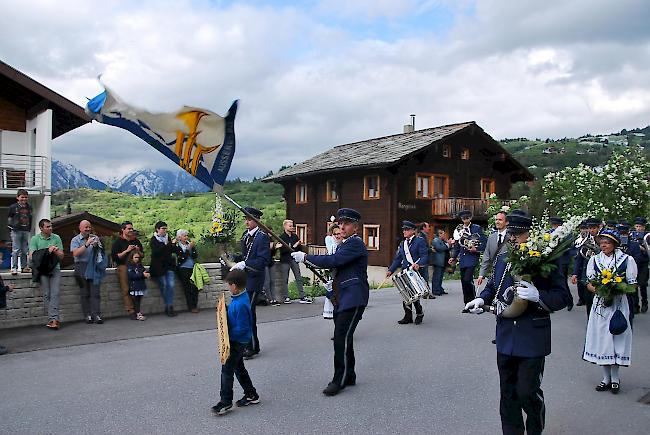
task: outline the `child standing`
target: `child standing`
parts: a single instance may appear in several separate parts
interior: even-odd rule
[[[127,259],[127,272],[129,283],[129,293],[132,299],[134,307],[134,313],[131,315],[133,320],[137,320],[144,321],[146,318],[141,311],[141,301],[147,290],[145,279],[149,278],[150,274],[145,269],[141,262],[143,254],[138,250],[133,250],[129,255]]]
[[[23,189],[19,189],[16,196],[17,202],[11,205],[8,212],[8,224],[10,231],[12,244],[11,271],[12,275],[16,275],[21,267],[23,272],[29,273],[31,270],[28,266],[27,260],[28,246],[31,231],[32,221],[32,209],[28,202],[28,192]]]
[[[246,273],[242,270],[231,270],[225,278],[232,296],[231,302],[227,308],[228,329],[230,342],[230,355],[226,363],[222,366],[220,400],[218,404],[212,407],[213,412],[221,416],[232,409],[234,374],[244,391],[244,397],[236,402],[237,406],[241,407],[259,403],[260,399],[244,365],[243,354],[252,337],[252,313],[248,296],[245,290],[246,282]]]

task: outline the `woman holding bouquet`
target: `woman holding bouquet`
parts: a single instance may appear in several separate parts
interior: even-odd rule
[[[618,394],[620,387],[619,366],[629,366],[631,361],[632,334],[630,305],[626,294],[634,291],[637,277],[637,266],[634,259],[620,250],[620,235],[618,231],[606,228],[596,238],[601,250],[600,253],[591,257],[587,265],[588,290],[596,295],[588,321],[583,359],[599,365],[603,368],[603,377],[601,382],[594,388],[598,391],[611,390],[611,394]],[[628,327],[620,327],[621,315],[617,311],[621,313]]]

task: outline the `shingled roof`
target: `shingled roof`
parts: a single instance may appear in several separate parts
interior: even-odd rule
[[[296,165],[264,178],[263,181],[279,181],[283,179],[292,178],[300,175],[358,168],[386,167],[398,162],[403,159],[440,140],[471,126],[476,126],[475,122],[471,121],[463,123],[453,124],[383,137],[337,146]]]

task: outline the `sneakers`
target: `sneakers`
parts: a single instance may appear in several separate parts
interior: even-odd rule
[[[212,411],[216,414],[221,416],[222,415],[226,414],[228,412],[232,409],[232,404],[227,404],[220,401],[218,404],[212,407]]]
[[[87,317],[86,315],[85,322],[87,324],[92,324],[93,322],[93,320],[92,316],[88,315]]]
[[[300,304],[312,304],[313,302],[314,301],[310,298],[312,297],[302,297],[299,301]]]
[[[287,296],[284,300],[284,304],[291,304],[292,302],[290,298],[288,297]]]
[[[95,315],[94,318],[94,322],[97,324],[103,324],[104,322],[100,315]]]
[[[238,407],[242,407],[247,406],[253,404],[258,404],[260,401],[259,394],[255,393],[250,395],[244,395],[241,400],[236,401],[236,403]]]
[[[139,311],[136,315],[136,319],[139,321],[145,321],[146,319],[146,317],[140,312]]]
[[[60,327],[60,322],[57,320],[53,320],[55,319],[51,320],[47,323],[46,327],[53,330],[58,330]]]
[[[281,304],[280,302],[274,299],[274,300],[269,301],[270,305],[275,306],[280,306]]]

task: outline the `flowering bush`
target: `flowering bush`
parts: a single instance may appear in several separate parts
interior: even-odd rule
[[[597,294],[603,298],[603,304],[610,307],[613,302],[614,296],[630,293],[634,293],[637,286],[625,283],[625,276],[617,275],[610,269],[603,269],[599,275],[597,275],[588,281],[595,287]]]
[[[488,216],[488,228],[491,229],[495,227],[495,217],[496,213],[502,211],[507,214],[514,209],[522,209],[526,207],[529,201],[529,197],[524,195],[517,199],[511,201],[499,199],[495,193],[492,193],[488,198],[488,206],[486,212]]]
[[[574,168],[566,168],[560,171],[546,174],[542,188],[549,204],[560,216],[579,215],[595,215],[601,218],[624,219],[630,219],[636,216],[643,216],[650,212],[650,163],[636,147],[620,152],[615,152],[607,163],[601,168],[594,168],[581,164]]]

